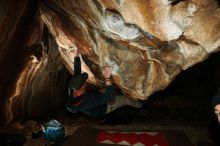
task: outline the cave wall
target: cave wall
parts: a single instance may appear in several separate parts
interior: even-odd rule
[[[0,1],[0,30],[1,34],[0,41],[0,77],[1,83],[0,87],[1,121],[10,121],[14,119],[34,117],[41,115],[46,112],[55,110],[64,105],[66,95],[65,91],[69,76],[73,71],[72,65],[76,49],[80,49],[82,53],[83,71],[89,72],[89,82],[104,87],[104,79],[101,73],[104,66],[113,66],[113,81],[129,98],[146,100],[151,95],[157,91],[165,89],[175,78],[180,72],[206,59],[212,53],[219,51],[220,41],[220,11],[219,6],[216,0],[152,0],[148,1],[140,0],[67,0],[40,0],[36,1],[24,0],[17,2],[9,0],[7,1]]]
[[[52,36],[45,29],[43,40],[39,46],[32,48],[35,49],[39,49],[42,51],[40,55],[31,55],[24,69],[21,73],[16,83],[16,91],[12,94],[8,103],[9,115],[9,119],[13,119],[19,116],[24,118],[31,117],[36,117],[52,111],[59,111],[60,105],[64,106],[65,104],[66,92],[68,73],[63,64],[62,60],[58,51],[57,46]]]
[[[65,92],[68,74],[57,49],[57,45],[50,33],[41,20],[37,1],[22,1],[18,2],[10,1],[5,2],[1,2],[1,21],[0,25],[1,35],[0,40],[1,44],[0,51],[0,68],[1,66],[0,77],[1,82],[0,89],[0,103],[1,107],[0,114],[1,119],[0,120],[1,123],[7,123],[13,120],[17,119],[33,118],[37,116],[42,115],[46,112],[52,111],[64,105],[66,95]]]
[[[7,104],[9,97],[15,89],[15,85],[18,78],[19,74],[23,69],[26,63],[29,52],[26,45],[28,41],[27,35],[28,31],[31,31],[33,25],[32,21],[37,9],[34,3],[31,3],[26,0],[18,1],[20,2],[9,1],[5,1],[1,0],[0,3],[0,30],[1,34],[0,41],[0,65],[1,69],[0,74],[0,78],[1,82],[0,87],[0,93],[1,99],[0,97],[1,108],[0,115],[1,119],[0,122],[5,121],[8,109],[8,104]],[[27,8],[28,5],[31,8]]]

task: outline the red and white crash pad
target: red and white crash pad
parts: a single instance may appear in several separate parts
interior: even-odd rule
[[[146,130],[138,131],[134,129],[132,130],[127,131],[123,129],[117,130],[117,131],[101,129],[90,127],[80,127],[66,140],[62,146],[193,146],[193,145],[189,139],[186,135],[186,134],[180,131],[150,131]]]
[[[126,145],[131,146],[129,145],[136,146],[169,146],[169,145],[163,134],[158,132],[126,132],[108,131],[103,131],[105,130],[101,131],[100,132],[96,138],[96,143],[112,144],[117,145]]]

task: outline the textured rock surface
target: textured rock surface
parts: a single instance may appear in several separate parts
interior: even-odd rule
[[[48,33],[47,29],[41,21],[37,4],[29,1],[24,0],[19,2],[9,1],[0,3],[1,13],[0,12],[1,18],[0,28],[1,34],[0,41],[1,45],[0,50],[0,64],[1,68],[0,75],[1,82],[0,87],[0,118],[0,122],[10,121],[14,119],[18,119],[38,116],[46,112],[53,110],[57,110],[57,108],[64,104],[66,95],[65,93],[65,89],[67,82],[67,72],[57,49],[57,45],[52,36]]]
[[[24,0],[17,2],[8,0],[10,1],[0,1],[0,30],[1,34],[0,41],[0,69],[1,67],[0,76],[1,83],[0,86],[0,115],[1,119],[0,122],[4,121],[8,117],[10,109],[9,106],[9,102],[11,102],[10,96],[15,92],[16,88],[16,83],[18,79],[19,73],[23,70],[29,56],[31,52],[27,49],[27,45],[30,40],[27,36],[29,30],[31,34],[34,24],[32,22],[34,19],[36,11],[36,3],[31,3],[26,0]],[[26,7],[29,6],[29,8]]]
[[[146,99],[150,95],[156,91],[163,89],[174,79],[177,74],[195,64],[207,58],[210,53],[217,51],[220,45],[219,31],[220,27],[220,10],[218,6],[217,1],[213,0],[209,1],[203,0],[181,1],[157,0],[146,1],[140,0],[122,0],[114,1],[96,0],[74,1],[68,0],[64,1],[56,0],[48,0],[42,2],[40,6],[42,19],[45,23],[56,40],[60,52],[65,60],[66,67],[70,68],[74,57],[74,50],[77,48],[82,49],[85,71],[90,72],[90,80],[102,85],[102,77],[100,74],[103,66],[113,66],[114,70],[114,74],[113,78],[115,83],[128,95],[133,98]]]
[[[24,0],[17,2],[9,0],[7,1],[0,1],[0,30],[1,34],[0,41],[0,65],[1,69],[0,74],[1,83],[0,87],[1,117],[5,117],[8,120],[19,117],[37,116],[47,111],[55,109],[64,103],[65,99],[65,89],[68,79],[65,69],[66,67],[70,73],[73,70],[72,65],[75,51],[78,47],[82,52],[83,70],[89,73],[89,81],[100,86],[104,86],[103,77],[101,73],[104,66],[113,66],[113,81],[125,94],[134,99],[146,99],[155,92],[164,89],[182,70],[186,70],[193,65],[206,59],[210,54],[219,50],[220,42],[220,10],[217,0],[126,0],[57,0],[42,0],[36,1]]]

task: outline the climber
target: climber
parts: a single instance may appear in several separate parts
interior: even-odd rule
[[[213,103],[214,112],[216,115],[218,119],[218,120],[220,124],[220,87],[218,87],[217,91],[214,96],[212,103]]]
[[[74,74],[72,78],[69,82],[68,89],[68,94],[69,96],[66,103],[67,110],[73,113],[81,112],[87,115],[94,117],[100,117],[113,111],[118,108],[122,106],[127,105],[137,108],[141,108],[142,106],[141,102],[139,101],[133,101],[126,97],[120,94],[112,84],[110,77],[111,77],[112,72],[112,68],[110,67],[106,67],[103,71],[103,76],[104,76],[107,87],[104,93],[97,91],[90,91],[88,87],[87,78],[88,80],[88,74],[84,72],[85,73],[81,73],[81,67],[80,54],[78,50],[76,52],[76,56],[74,59]]]

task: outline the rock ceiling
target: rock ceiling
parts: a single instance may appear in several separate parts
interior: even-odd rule
[[[46,25],[57,42],[59,51],[63,58],[67,67],[72,69],[72,62],[76,48],[81,49],[84,62],[84,71],[90,72],[90,81],[99,84],[103,84],[103,80],[100,72],[104,66],[113,66],[113,77],[114,81],[121,90],[132,98],[147,99],[147,97],[156,91],[164,89],[175,77],[178,73],[207,58],[210,53],[217,51],[220,44],[220,10],[216,1],[198,0],[186,1],[152,0],[147,1],[143,0],[113,0],[109,1],[103,0],[80,0],[74,1],[68,0],[64,1],[56,0],[48,0],[40,3],[41,17]]]

